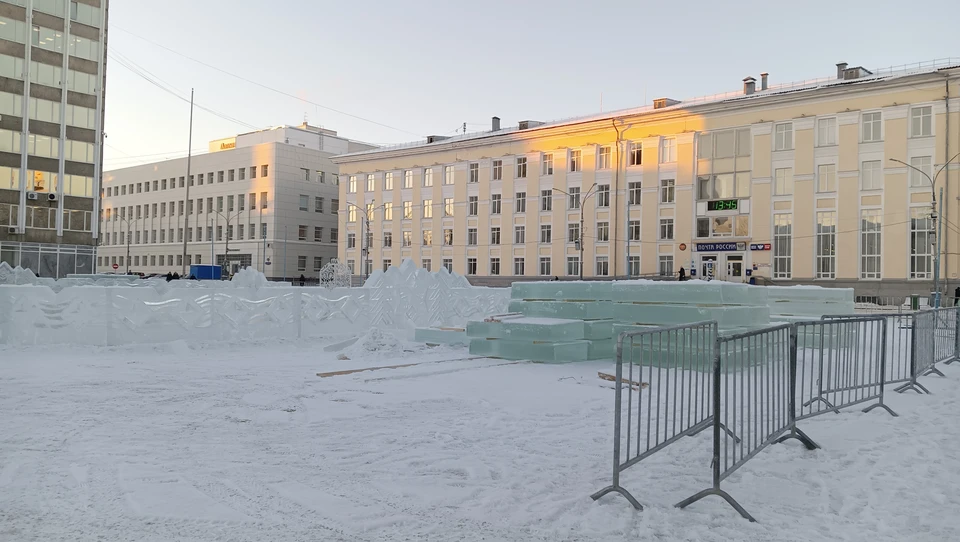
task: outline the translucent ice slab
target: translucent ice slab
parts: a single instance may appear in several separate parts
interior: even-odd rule
[[[591,320],[608,319],[612,317],[612,303],[608,301],[584,302],[540,301],[526,301],[514,299],[510,301],[508,311],[513,312],[521,312],[526,316],[571,319]]]
[[[476,338],[470,340],[470,354],[513,360],[528,360],[546,362],[560,362],[587,361],[590,342],[583,340],[554,343],[523,341],[499,339],[482,339]]]
[[[721,328],[760,326],[769,323],[769,310],[764,306],[727,306],[707,307],[692,305],[654,305],[639,303],[615,303],[613,310],[613,317],[616,321],[629,324],[666,326],[715,320]]]
[[[642,281],[619,281],[612,285],[612,296],[615,301],[624,302],[624,301],[655,304],[688,304],[712,306],[725,305],[766,305],[767,297],[764,287],[753,286],[721,282],[689,281],[682,282]]]
[[[473,338],[491,338],[536,341],[559,342],[584,339],[584,321],[578,320],[521,316],[504,318],[497,322],[470,322],[467,326],[467,336]]]
[[[416,328],[414,334],[414,341],[431,344],[462,345],[470,344],[467,336],[463,329],[447,328],[434,328]]]
[[[611,287],[613,283],[605,281],[549,281],[545,282],[515,282],[511,288],[511,297],[515,299],[538,300],[559,300],[576,301],[611,300]]]

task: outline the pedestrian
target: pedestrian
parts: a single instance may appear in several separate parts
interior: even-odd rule
[[[557,276],[555,276],[553,280],[554,281],[559,281],[559,277]]]
[[[299,281],[301,287],[303,287],[305,285],[305,281],[306,279],[304,274],[301,274]]]
[[[173,280],[173,277],[171,273],[169,272],[168,272],[165,277],[167,282],[169,282]]]
[[[175,272],[173,274],[173,280],[180,280],[181,277],[180,277],[179,273]]]
[[[679,270],[679,281],[685,281],[686,279],[686,273],[685,269],[681,266]]]

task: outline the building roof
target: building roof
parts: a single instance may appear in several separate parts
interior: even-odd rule
[[[388,146],[383,146],[373,149],[339,155],[332,158],[335,163],[347,162],[354,158],[360,159],[397,151],[423,149],[424,152],[446,148],[452,144],[505,136],[520,132],[527,133],[548,129],[603,120],[690,109],[701,106],[749,101],[804,92],[812,92],[830,88],[860,86],[912,76],[928,74],[960,67],[960,58],[951,57],[905,65],[867,70],[857,67],[850,69],[860,70],[860,76],[854,79],[840,79],[837,75],[770,86],[764,90],[759,89],[748,95],[743,89],[719,94],[698,97],[681,101],[670,100],[664,108],[650,105],[546,122],[524,129],[519,126],[454,136],[431,142],[424,140]]]

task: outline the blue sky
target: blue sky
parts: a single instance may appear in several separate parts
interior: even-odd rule
[[[599,112],[602,100],[604,110],[634,107],[664,96],[681,99],[738,89],[743,77],[769,71],[772,84],[831,75],[838,61],[874,68],[960,55],[960,44],[942,15],[958,12],[949,0],[914,1],[907,5],[886,0],[778,2],[746,0],[734,3],[710,1],[658,2],[609,0],[601,3],[529,0],[468,2],[424,0],[350,2],[315,0],[164,0],[163,2],[111,2],[105,133],[106,170],[187,154],[189,105],[121,65],[126,62],[186,99],[193,86],[198,104],[236,120],[228,120],[201,110],[195,111],[193,149],[206,151],[207,141],[254,129],[309,120],[351,138],[376,143],[408,142],[429,134],[451,135],[466,121],[470,132],[488,129],[491,115],[501,116],[505,127],[524,119],[549,120]],[[282,95],[194,62],[170,50],[308,101]]]

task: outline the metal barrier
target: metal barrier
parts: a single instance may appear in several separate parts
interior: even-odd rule
[[[884,341],[885,347],[885,384],[891,384],[905,382],[911,380],[911,362],[913,313],[904,313],[888,315],[873,314],[855,315],[833,315],[823,316],[821,320],[826,321],[860,319],[870,319],[881,317],[886,318],[886,329]]]
[[[886,376],[888,318],[884,316],[834,317],[817,322],[796,323],[794,331],[797,341],[797,391],[800,402],[795,416],[798,420],[812,417],[830,410],[839,414],[839,409],[874,400],[878,402],[863,410],[868,412],[879,406],[892,415],[897,416],[884,402],[884,387],[887,383]]]
[[[945,375],[935,367],[935,363],[944,362],[949,364],[957,361],[957,357],[960,352],[960,308],[950,307],[923,311],[915,314],[912,329],[911,372],[909,381],[894,390],[901,393],[908,390],[930,394],[929,390],[917,381],[919,377],[935,374],[942,377]]]
[[[796,388],[796,338],[794,325],[785,324],[780,326],[718,339],[713,376],[713,409],[720,414],[714,417],[712,486],[678,503],[677,507],[684,508],[710,495],[715,495],[724,499],[745,518],[751,521],[756,521],[732,496],[719,487],[722,481],[769,445],[791,438],[797,438],[810,450],[820,447],[796,426],[796,394],[791,392]],[[739,434],[740,442],[731,441],[728,433],[721,430],[721,422]]]
[[[685,436],[691,436],[711,427],[715,410],[711,405],[711,373],[717,334],[717,322],[699,323],[623,333],[618,337],[616,355],[616,379],[614,424],[613,483],[592,495],[594,501],[613,491],[622,494],[638,511],[644,508],[620,483],[620,472]],[[624,362],[628,366],[624,376]]]

